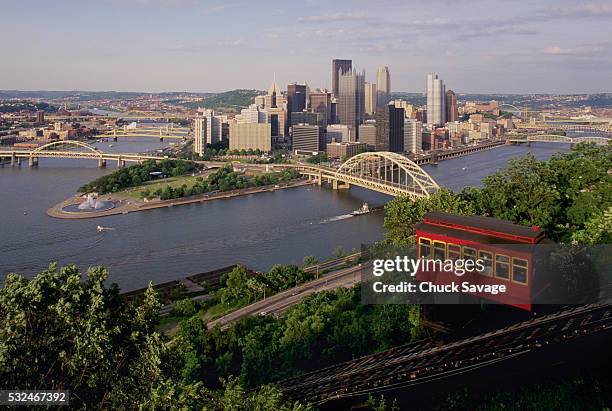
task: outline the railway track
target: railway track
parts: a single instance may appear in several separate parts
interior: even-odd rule
[[[546,347],[594,334],[612,330],[612,304],[576,307],[516,324],[490,332],[440,346],[426,340],[357,359],[312,372],[290,379],[278,383],[285,394],[294,399],[317,404],[323,404],[330,401],[394,390],[433,381],[513,359]]]

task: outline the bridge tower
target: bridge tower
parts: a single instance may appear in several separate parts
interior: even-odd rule
[[[162,129],[161,127],[159,130],[159,141],[162,142],[163,142],[163,138]]]
[[[113,129],[113,141],[115,141],[116,143],[117,139],[117,130],[115,129]]]
[[[30,156],[28,162],[29,167],[37,167],[39,162],[39,161],[38,157],[34,157]]]
[[[105,159],[101,157],[101,159],[100,157],[98,161],[98,165],[101,169],[102,168],[106,167],[107,163],[106,165],[106,159]]]

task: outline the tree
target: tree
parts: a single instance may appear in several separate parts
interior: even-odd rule
[[[406,196],[397,197],[385,205],[385,212],[384,227],[388,230],[385,234],[385,239],[388,243],[397,245],[413,243],[414,225],[422,220],[425,214],[432,211],[443,211],[461,214],[473,214],[473,208],[470,203],[459,196],[454,194],[446,189],[441,189],[429,198],[412,199]]]
[[[309,256],[305,256],[302,261],[302,268],[305,268],[313,266],[319,263],[318,259],[315,256],[311,255],[307,255]]]
[[[101,267],[90,268],[84,281],[76,266],[67,266],[60,269],[53,263],[49,268],[30,280],[15,274],[8,275],[4,289],[0,289],[0,379],[5,387],[24,389],[67,389],[71,391],[70,406],[79,409],[121,408],[127,404],[139,404],[149,395],[161,376],[161,363],[165,347],[160,335],[155,331],[160,306],[153,289],[149,287],[142,302],[137,306],[125,302],[119,295],[117,287],[105,288],[104,283],[109,272]]]

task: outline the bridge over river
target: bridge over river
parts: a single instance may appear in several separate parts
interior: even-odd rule
[[[319,185],[326,181],[330,183],[334,189],[349,188],[351,184],[392,196],[408,195],[412,198],[427,197],[439,190],[439,185],[418,165],[407,157],[397,153],[385,152],[366,152],[352,157],[337,168],[329,166],[304,163],[258,165],[244,164],[247,168],[271,170],[286,168],[294,168],[310,179],[315,179]],[[100,167],[106,166],[107,161],[116,161],[119,167],[125,166],[126,162],[141,162],[147,160],[172,159],[167,156],[155,156],[147,154],[129,153],[106,153],[99,149],[80,141],[65,140],[52,142],[31,150],[18,150],[14,149],[0,150],[0,158],[8,159],[12,166],[19,165],[21,160],[27,159],[30,167],[37,166],[41,158],[92,159],[97,161]],[[226,162],[201,161],[197,163],[213,168],[223,166]]]

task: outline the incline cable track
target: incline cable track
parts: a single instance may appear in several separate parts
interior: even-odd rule
[[[487,333],[439,346],[428,340],[424,340],[405,346],[394,348],[384,352],[363,357],[298,376],[278,383],[285,394],[293,399],[319,404],[337,399],[381,392],[424,383],[462,373],[518,357],[546,346],[564,342],[600,332],[612,330],[612,304],[602,304],[576,307],[516,324]]]

